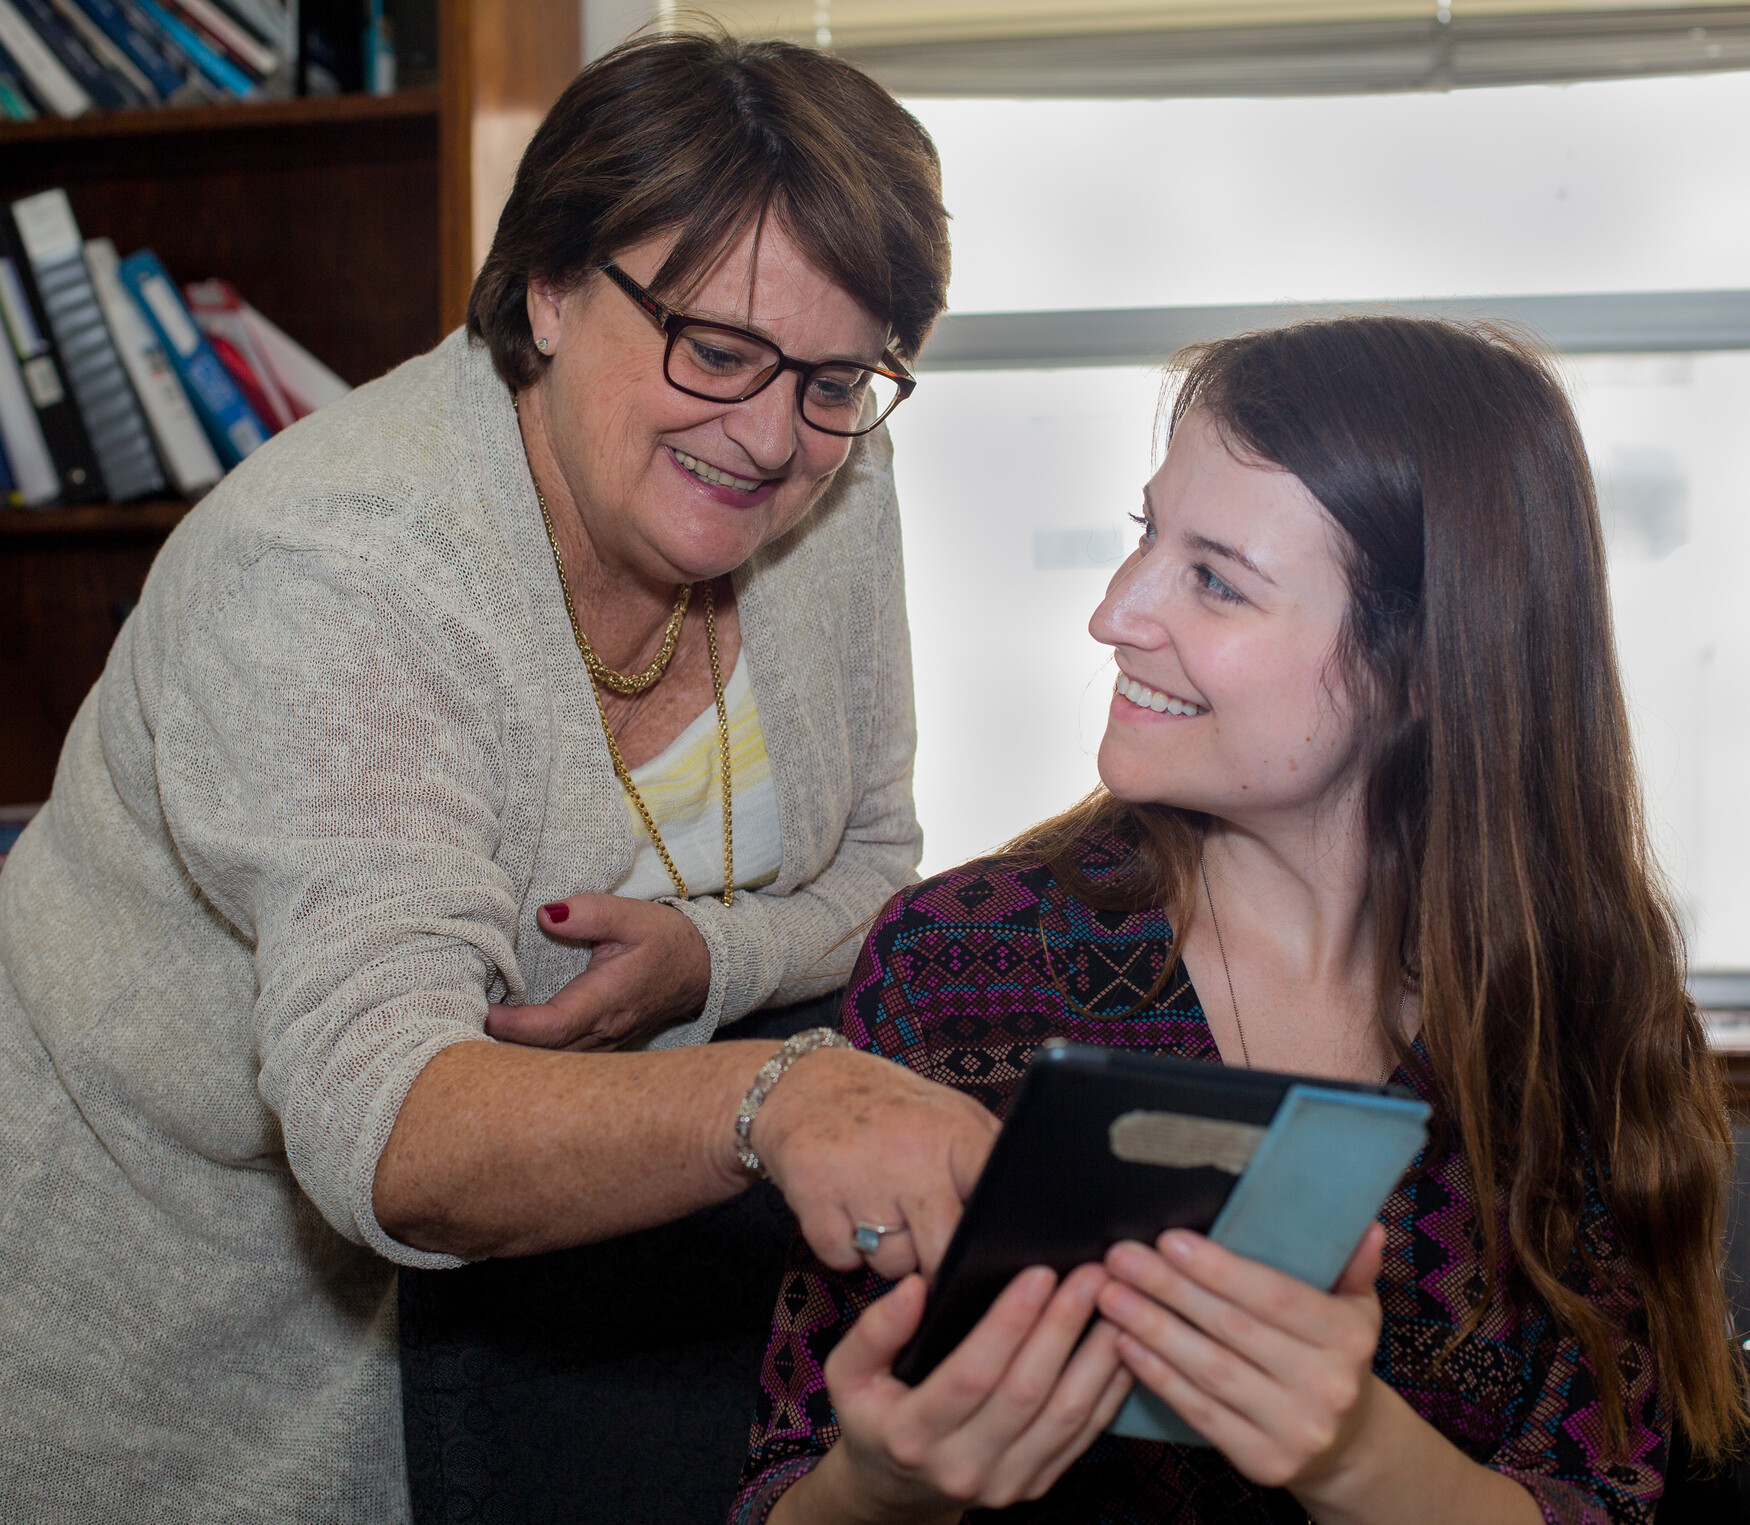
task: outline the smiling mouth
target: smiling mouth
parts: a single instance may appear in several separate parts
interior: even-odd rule
[[[1207,713],[1206,707],[1153,690],[1120,672],[1116,677],[1114,691],[1139,708],[1181,716],[1197,716]]]
[[[745,479],[737,477],[699,460],[671,445],[671,453],[679,464],[702,481],[745,493],[754,492],[765,484],[765,479]]]

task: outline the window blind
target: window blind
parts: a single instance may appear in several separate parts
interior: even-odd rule
[[[1111,0],[1085,6],[1036,0],[716,0],[686,11],[710,15],[738,32],[772,34],[830,47],[866,68],[897,94],[957,96],[1215,96],[1336,94],[1623,78],[1750,68],[1750,3],[1616,8],[1578,0],[1310,0]]]

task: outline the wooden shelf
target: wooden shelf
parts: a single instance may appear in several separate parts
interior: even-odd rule
[[[264,314],[350,383],[359,385],[435,344],[447,327],[441,310],[440,117],[435,92],[392,97],[359,96],[126,113],[24,124],[0,136],[0,199],[9,200],[53,187],[65,188],[84,234],[110,237],[123,254],[150,247],[177,281],[224,278]]]
[[[0,509],[0,540],[32,539],[60,535],[104,535],[146,533],[162,537],[177,525],[193,505],[182,498],[118,504],[106,503],[36,509]]]
[[[359,123],[411,117],[437,117],[440,107],[439,91],[432,89],[399,92],[389,97],[357,94],[92,113],[74,118],[44,118],[33,121],[0,124],[0,151],[35,143],[74,141],[86,143],[108,139]]]
[[[582,51],[578,0],[437,0],[438,88],[104,113],[0,125],[0,202],[63,187],[85,236],[111,238],[123,255],[151,247],[178,282],[219,277],[347,381],[359,386],[429,348],[458,323],[526,137],[576,72]],[[34,511],[0,510],[0,803],[45,798],[67,726],[98,675],[164,538],[190,509],[185,501],[163,500]]]

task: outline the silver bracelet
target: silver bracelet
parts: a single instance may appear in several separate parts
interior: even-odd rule
[[[760,1068],[742,1101],[735,1121],[736,1151],[742,1167],[760,1179],[770,1179],[766,1168],[752,1147],[750,1139],[751,1126],[767,1095],[795,1061],[813,1050],[824,1047],[851,1048],[851,1043],[830,1027],[817,1027],[800,1032],[786,1040],[772,1057]]]

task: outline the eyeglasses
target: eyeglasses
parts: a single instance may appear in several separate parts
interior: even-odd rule
[[[600,268],[668,336],[663,369],[668,383],[688,395],[710,401],[741,402],[758,395],[787,370],[798,373],[798,399],[802,420],[817,431],[841,437],[857,437],[873,431],[916,387],[916,379],[890,350],[883,353],[880,367],[838,360],[809,363],[789,358],[775,345],[753,332],[676,312],[610,262]]]

